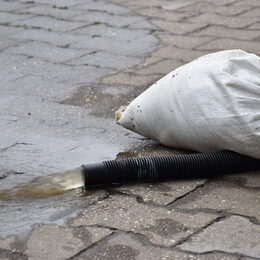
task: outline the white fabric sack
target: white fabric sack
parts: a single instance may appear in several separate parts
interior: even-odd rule
[[[240,50],[228,50],[206,55],[178,68],[165,76],[140,95],[123,111],[117,114],[117,122],[122,126],[161,143],[167,146],[194,150],[202,152],[211,151],[230,150],[260,159],[260,57]]]

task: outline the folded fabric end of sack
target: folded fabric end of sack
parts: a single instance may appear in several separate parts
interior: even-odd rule
[[[115,115],[116,123],[120,124],[120,120],[122,116],[122,113],[125,111],[126,107],[127,106],[121,106],[116,112],[115,110]]]
[[[117,124],[125,128],[135,132],[139,132],[138,131],[136,128],[135,120],[134,118],[133,111],[127,106],[122,106],[115,112],[115,116],[116,122]]]

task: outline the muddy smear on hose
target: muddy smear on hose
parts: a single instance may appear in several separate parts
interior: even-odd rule
[[[10,189],[5,189],[0,191],[0,199],[9,199],[34,197],[42,197],[55,195],[64,193],[66,191],[78,188],[84,186],[84,177],[81,166],[78,168],[61,173],[50,176],[44,177],[38,177],[34,179],[30,182],[26,184],[21,184],[14,187]],[[87,190],[85,194],[88,194]]]

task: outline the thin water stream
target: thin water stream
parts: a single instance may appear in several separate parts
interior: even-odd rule
[[[87,190],[83,188],[84,184],[84,177],[81,167],[71,170],[44,177],[37,177],[27,183],[17,185],[13,187],[0,190],[0,216],[1,220],[0,225],[0,235],[1,239],[14,234],[20,237],[25,237],[35,225],[44,224],[66,225],[66,223],[70,218],[74,217],[83,209],[101,197],[106,196],[106,192],[103,190]]]
[[[66,191],[78,188],[84,186],[84,177],[83,172],[81,167],[74,169],[61,173],[55,174],[50,176],[34,178],[31,182],[24,184],[20,184],[10,189],[5,189],[0,192],[0,199],[13,199],[18,198],[39,197],[48,196],[60,194]]]

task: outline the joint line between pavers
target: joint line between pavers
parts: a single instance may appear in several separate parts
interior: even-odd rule
[[[100,240],[83,249],[71,257],[67,258],[69,260],[75,259],[76,257],[80,256],[80,255],[88,250],[89,250],[99,245],[99,244],[103,244],[106,241],[112,237],[113,237],[117,234],[114,232],[112,232],[112,233],[104,237]]]

